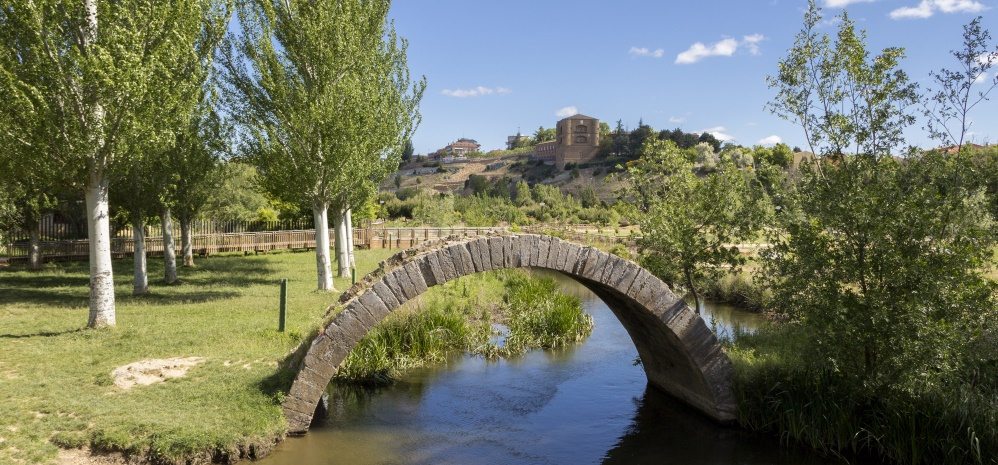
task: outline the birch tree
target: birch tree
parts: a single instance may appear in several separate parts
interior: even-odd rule
[[[426,83],[411,81],[406,64],[406,43],[395,35],[394,27],[386,21],[390,3],[385,0],[247,0],[239,3],[238,16],[242,29],[223,50],[221,62],[224,69],[229,114],[237,121],[242,154],[258,168],[261,184],[273,197],[290,204],[311,206],[316,230],[317,289],[333,290],[329,237],[329,214],[331,207],[337,224],[345,225],[344,213],[349,209],[349,189],[359,181],[373,176],[382,160],[399,150],[417,120],[416,107]],[[345,244],[345,226],[338,227],[341,245]],[[350,258],[339,255],[340,271]]]
[[[228,150],[227,142],[228,130],[215,108],[216,100],[207,92],[193,114],[187,128],[179,134],[174,149],[170,151],[168,161],[170,168],[176,175],[175,188],[172,194],[173,208],[176,213],[180,229],[182,263],[184,267],[194,267],[192,236],[192,224],[212,195],[217,195],[223,180],[222,157]]]
[[[27,139],[20,134],[44,134],[48,143],[46,148],[31,153],[32,161],[59,176],[61,182],[85,192],[90,251],[90,296],[88,328],[115,325],[115,301],[111,263],[108,200],[111,174],[136,152],[128,148],[137,141],[169,141],[172,131],[159,123],[183,108],[188,89],[183,78],[197,58],[195,50],[205,19],[216,13],[209,0],[180,0],[168,2],[153,0],[132,0],[111,2],[54,0],[5,0],[0,3],[0,96],[0,112],[6,115],[0,131],[24,149],[37,148],[37,139]],[[17,118],[16,114],[33,115],[30,119]]]
[[[132,228],[133,246],[133,295],[141,295],[149,292],[147,265],[146,240],[145,232],[149,217],[154,215],[158,208],[159,192],[155,177],[156,166],[140,157],[134,157],[128,164],[120,167],[116,172],[113,180],[116,187],[110,199],[117,208],[124,212]]]

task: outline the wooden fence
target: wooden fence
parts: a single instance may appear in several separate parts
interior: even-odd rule
[[[315,229],[300,229],[295,230],[201,234],[192,234],[192,248],[195,254],[203,256],[227,252],[258,253],[274,250],[315,249]],[[423,242],[452,236],[471,237],[502,230],[501,228],[386,228],[353,228],[355,246],[360,248],[389,249],[413,247]],[[85,240],[40,241],[41,255],[46,259],[83,259],[89,257],[89,242]],[[129,237],[116,237],[111,239],[111,254],[118,258],[130,256],[134,253],[134,241]],[[28,258],[28,242],[19,241],[0,246],[0,258],[5,251],[6,258],[18,260]],[[163,237],[147,237],[144,244],[149,255],[163,254]],[[179,253],[181,247],[179,234],[175,234],[175,246]],[[335,231],[330,231],[330,237],[335,239]]]

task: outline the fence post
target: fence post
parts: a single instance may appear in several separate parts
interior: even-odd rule
[[[280,286],[280,293],[279,316],[279,325],[278,332],[285,332],[286,320],[286,311],[287,289],[287,279],[281,279]]]

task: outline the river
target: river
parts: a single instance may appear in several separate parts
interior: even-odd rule
[[[532,352],[513,360],[488,361],[479,357],[456,356],[446,366],[412,371],[397,384],[376,391],[330,386],[330,419],[301,438],[287,438],[261,465],[486,464],[557,464],[812,465],[843,463],[808,451],[788,449],[775,439],[720,426],[649,386],[628,335],[607,306],[588,289],[559,274],[559,282],[565,292],[578,295],[595,322],[594,332],[584,343],[562,350]],[[707,304],[702,314],[723,338],[737,337],[740,331],[751,331],[761,323],[761,316],[723,305]]]

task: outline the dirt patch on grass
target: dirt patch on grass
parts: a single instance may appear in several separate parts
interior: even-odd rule
[[[111,375],[115,385],[124,390],[130,389],[136,386],[144,386],[162,382],[168,379],[184,377],[190,369],[205,361],[200,357],[188,357],[186,358],[152,359],[143,360],[119,367],[112,371]]]
[[[81,449],[60,449],[57,456],[56,465],[125,465],[130,463],[123,455],[114,453],[110,454],[94,454],[87,450]]]

